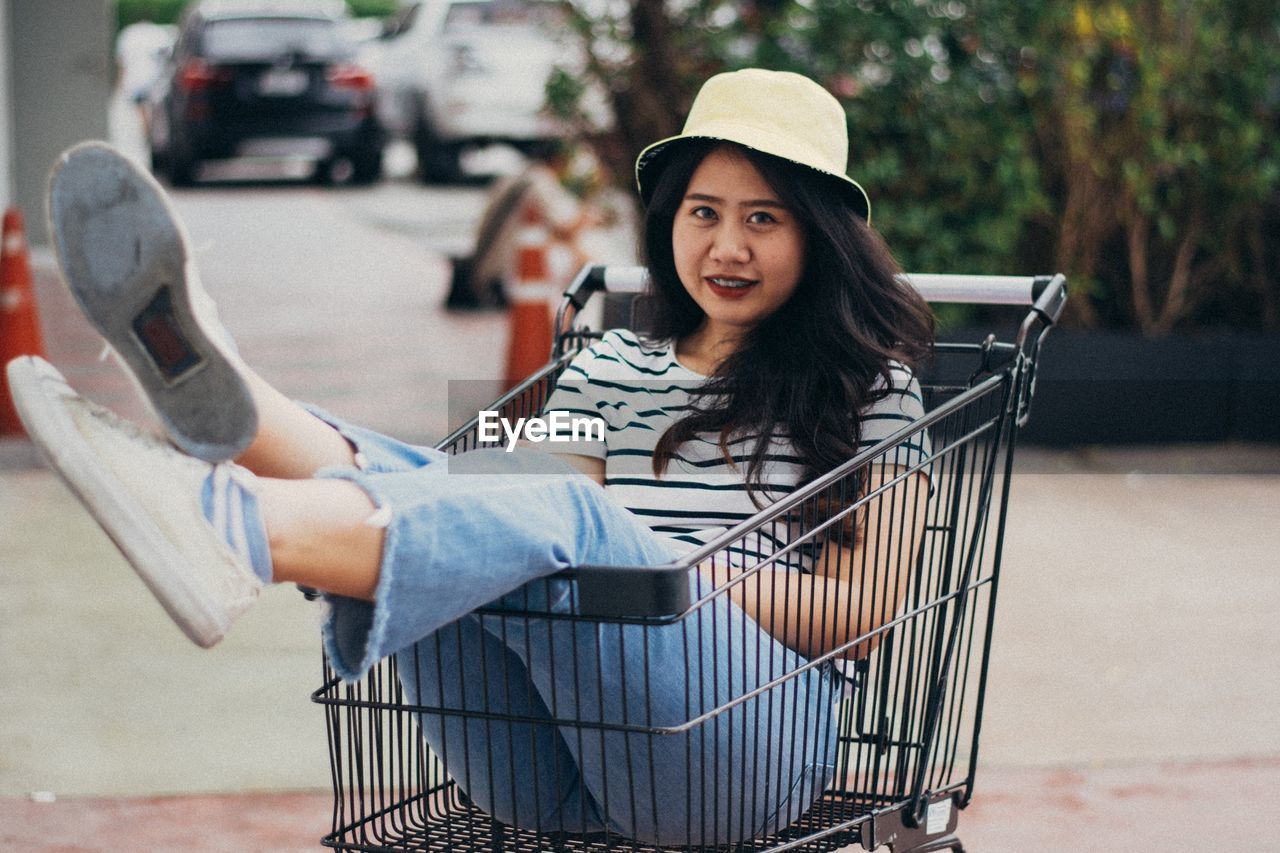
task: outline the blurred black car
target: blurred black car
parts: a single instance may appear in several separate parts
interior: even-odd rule
[[[206,0],[192,5],[184,15],[165,77],[153,94],[148,136],[153,169],[166,175],[174,186],[191,183],[201,161],[242,156],[313,156],[318,178],[329,178],[344,161],[354,182],[371,183],[380,177],[385,134],[376,119],[373,75],[354,62],[355,46],[344,30],[345,3],[326,0]]]

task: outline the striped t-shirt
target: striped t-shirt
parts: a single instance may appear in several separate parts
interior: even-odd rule
[[[645,342],[628,330],[614,330],[576,356],[566,368],[547,404],[546,412],[561,411],[572,417],[600,417],[605,423],[604,441],[581,438],[571,443],[543,444],[547,451],[585,455],[605,460],[605,487],[612,497],[656,532],[671,539],[678,552],[690,552],[759,511],[747,491],[746,472],[756,438],[746,435],[731,440],[728,447],[734,465],[728,463],[713,434],[702,435],[680,446],[661,477],[654,476],[652,462],[656,442],[688,409],[691,389],[707,380],[676,361],[674,344]],[[924,414],[919,385],[905,365],[891,364],[893,386],[889,393],[861,413],[860,450],[872,446]],[[763,506],[797,489],[805,470],[786,435],[775,434],[765,461],[756,497]],[[929,455],[928,438],[922,433],[891,457],[896,464],[913,466]],[[775,530],[751,537],[750,557],[766,556],[785,544],[787,532]]]

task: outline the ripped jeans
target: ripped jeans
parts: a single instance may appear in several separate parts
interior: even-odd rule
[[[651,844],[726,844],[783,828],[804,813],[829,784],[835,767],[837,678],[830,667],[812,668],[694,725],[688,722],[803,665],[805,660],[772,638],[723,594],[683,619],[663,625],[601,623],[553,618],[572,608],[573,582],[549,575],[577,565],[659,565],[673,561],[675,552],[599,486],[551,455],[529,451],[484,450],[452,457],[348,425],[317,411],[353,444],[359,468],[330,468],[319,475],[352,480],[389,516],[375,604],[331,595],[324,633],[331,664],[344,679],[357,680],[382,658],[395,654],[406,698],[414,704],[463,712],[418,714],[422,734],[447,771],[476,805],[503,823],[544,832],[592,833],[604,830]],[[672,733],[604,729],[600,726],[683,727]],[[548,617],[474,612],[481,607],[548,613]],[[698,597],[698,572],[691,572],[692,591]]]

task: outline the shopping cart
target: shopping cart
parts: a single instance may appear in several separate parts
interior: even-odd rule
[[[587,624],[600,631],[632,625],[664,625],[691,632],[702,627],[716,602],[785,554],[774,553],[716,588],[691,587],[689,573],[786,524],[793,556],[864,521],[857,511],[878,499],[878,512],[893,512],[907,474],[869,491],[861,487],[870,465],[915,458],[909,470],[927,472],[931,486],[917,510],[925,516],[923,540],[909,569],[895,578],[897,607],[882,624],[826,655],[773,667],[769,683],[712,705],[692,700],[686,720],[656,725],[642,713],[617,721],[552,709],[550,722],[481,702],[427,705],[408,702],[401,678],[406,668],[431,671],[440,662],[418,658],[418,651],[382,662],[361,682],[344,685],[325,661],[325,681],[312,698],[326,709],[334,799],[333,825],[323,844],[343,850],[512,851],[785,850],[826,851],[850,847],[904,851],[963,850],[956,835],[958,813],[972,798],[1016,434],[1029,416],[1041,344],[1061,313],[1067,293],[1063,276],[1005,277],[914,275],[906,277],[931,301],[1029,306],[1014,340],[942,344],[922,379],[926,415],[674,564],[662,568],[582,567],[562,575],[577,582],[571,610],[555,614],[529,594],[522,610],[486,609],[484,617],[516,629],[540,620]],[[814,805],[790,825],[753,838],[749,826],[725,839],[692,821],[686,838],[657,848],[615,832],[574,833],[560,824],[515,829],[478,809],[472,781],[450,778],[419,732],[425,720],[481,721],[490,739],[541,724],[581,743],[599,743],[607,762],[622,762],[632,783],[606,793],[604,812],[656,794],[665,784],[645,762],[647,739],[682,738],[737,724],[743,704],[786,690],[810,668],[835,670],[829,712],[785,721],[789,727],[834,726],[838,748],[829,785],[793,793]],[[573,281],[559,310],[554,355],[547,365],[489,407],[512,419],[540,414],[560,373],[574,354],[599,334],[574,326],[578,313],[596,292],[638,292],[646,276],[642,268],[588,267]],[[723,808],[725,791],[768,789],[771,767],[745,760],[711,768],[717,790],[666,780],[690,800],[689,811]],[[453,454],[484,447],[473,419],[438,445]],[[927,431],[933,452],[922,461],[902,452]],[[499,662],[481,657],[467,664],[478,678]],[[702,774],[698,752],[690,750],[688,774]],[[646,678],[645,666],[621,676],[624,680]],[[555,798],[568,792],[542,791],[532,795]]]

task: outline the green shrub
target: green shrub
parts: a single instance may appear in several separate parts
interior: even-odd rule
[[[1280,330],[1280,246],[1270,236],[1280,230],[1280,6],[1272,0],[1152,0],[1141,5],[1108,0],[790,0],[748,2],[634,0],[611,6],[613,17],[588,17],[577,4],[567,3],[587,47],[589,73],[611,96],[619,121],[610,159],[622,184],[629,182],[630,160],[646,143],[673,133],[701,81],[718,71],[755,65],[804,73],[827,86],[846,105],[851,143],[850,172],[872,196],[873,220],[908,269],[941,272],[1067,272],[1073,283],[1069,322],[1161,333],[1211,323]],[[551,94],[563,101],[575,89],[560,80]]]
[[[171,24],[176,23],[187,0],[116,0],[117,31],[131,24],[143,21],[150,21],[161,24]]]

